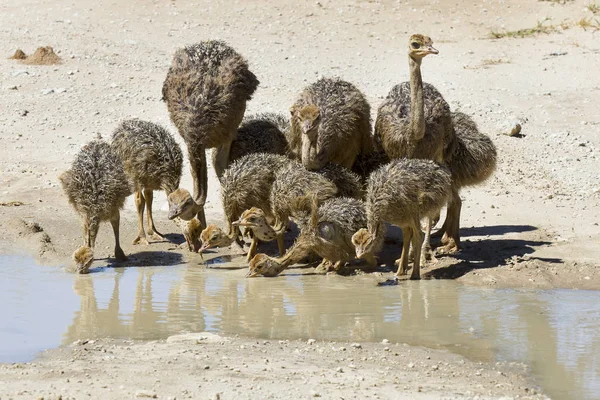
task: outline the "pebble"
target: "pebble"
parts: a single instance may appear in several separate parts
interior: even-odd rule
[[[314,339],[308,339],[307,342],[308,345],[312,345],[316,343],[316,340]]]
[[[351,345],[353,348],[360,349],[362,348],[362,345],[359,343],[354,343]]]
[[[381,343],[384,344],[389,344],[390,343],[388,339],[383,339]]]
[[[40,92],[44,95],[46,95],[54,93],[54,89],[44,89]]]
[[[512,137],[514,137],[518,136],[521,132],[522,127],[520,123],[516,122],[513,122],[515,121],[504,124],[501,129],[502,134]]]
[[[146,390],[136,390],[135,395],[135,397],[152,398],[156,398],[158,397],[156,393],[154,391]]]

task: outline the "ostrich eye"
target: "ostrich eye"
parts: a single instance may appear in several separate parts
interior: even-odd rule
[[[413,49],[417,49],[420,48],[420,44],[416,42],[412,42],[411,45]]]
[[[251,217],[247,220],[250,222],[255,222],[256,220],[256,218],[255,217]]]

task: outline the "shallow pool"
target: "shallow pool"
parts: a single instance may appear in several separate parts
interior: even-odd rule
[[[564,290],[505,290],[469,287],[450,281],[406,281],[396,286],[377,286],[381,276],[367,275],[350,277],[310,275],[307,270],[293,269],[276,278],[244,278],[245,271],[228,264],[213,263],[211,268],[199,265],[151,266],[124,268],[99,268],[89,275],[78,275],[53,267],[38,266],[29,258],[17,256],[0,256],[0,363],[31,360],[37,352],[83,338],[108,337],[143,339],[158,339],[189,331],[207,331],[261,338],[357,341],[390,341],[447,349],[481,361],[522,361],[530,365],[537,382],[551,395],[560,398],[593,398],[600,393],[600,292]]]

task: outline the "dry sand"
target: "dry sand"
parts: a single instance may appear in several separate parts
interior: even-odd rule
[[[108,137],[120,119],[138,117],[167,125],[175,133],[161,99],[161,86],[175,48],[207,38],[224,39],[246,56],[261,83],[247,112],[286,111],[302,87],[321,76],[338,75],[354,83],[365,92],[374,112],[391,86],[408,78],[406,48],[408,35],[418,32],[430,35],[441,54],[423,60],[423,79],[437,86],[454,109],[469,113],[499,147],[499,170],[484,186],[463,191],[462,235],[466,249],[455,257],[446,257],[424,270],[425,277],[457,279],[465,284],[524,287],[557,287],[599,289],[598,257],[600,253],[600,107],[600,43],[598,30],[574,25],[583,18],[594,21],[586,1],[550,2],[507,0],[470,1],[466,3],[415,1],[279,1],[196,2],[184,1],[73,2],[62,1],[4,0],[0,5],[0,22],[4,39],[0,45],[1,101],[0,127],[0,251],[23,251],[35,254],[41,263],[66,264],[72,251],[81,243],[80,222],[60,190],[57,176],[68,167],[79,147],[99,134]],[[21,390],[32,390],[25,378],[33,375],[46,394],[59,378],[54,375],[73,357],[68,349],[50,353],[40,366],[3,367],[2,373],[20,375]],[[56,66],[34,66],[7,59],[18,48],[29,49],[49,43],[64,62]],[[89,354],[75,369],[115,389],[122,384],[133,390],[128,380],[143,379],[133,371],[112,374],[111,368],[99,373],[85,363],[99,361]],[[490,33],[533,27],[547,17],[552,18],[543,25],[558,27],[556,32],[523,38],[489,39]],[[121,219],[122,245],[128,255],[140,249],[130,244],[136,233],[136,215],[130,199]],[[211,171],[208,219],[221,224],[222,216],[217,183]],[[178,234],[176,226],[166,220],[166,200],[161,193],[155,203],[158,229]],[[111,256],[113,240],[109,224],[100,229],[97,257]],[[151,367],[138,359],[125,361],[122,368]],[[506,135],[517,122],[523,126],[520,137]],[[171,243],[156,243],[151,249],[170,251]],[[192,188],[187,168],[182,186]],[[183,365],[171,375],[178,378],[189,365]],[[311,386],[301,380],[291,380],[293,386]],[[131,348],[142,350],[155,344],[137,344]],[[185,254],[185,261],[197,262],[197,256]],[[497,394],[492,383],[485,382],[485,389]],[[431,393],[446,392],[437,383]],[[322,357],[324,371],[332,360]],[[175,357],[166,346],[163,357]],[[432,379],[423,375],[425,388]],[[9,207],[11,201],[25,204]]]

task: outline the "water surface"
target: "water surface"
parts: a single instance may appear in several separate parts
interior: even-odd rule
[[[215,261],[210,268],[199,265],[152,266],[124,268],[102,268],[89,275],[78,275],[53,267],[38,266],[30,258],[0,255],[0,362],[27,361],[41,350],[83,339],[106,337],[142,339],[160,339],[182,332],[207,331],[261,338],[355,341],[390,341],[447,349],[481,361],[526,361],[544,391],[558,398],[593,398],[600,393],[600,292],[556,289],[543,291],[475,288],[448,281],[404,282],[397,286],[379,287],[375,284],[383,278],[372,275],[350,277],[305,275],[306,270],[293,269],[276,278],[244,278],[245,271]]]

